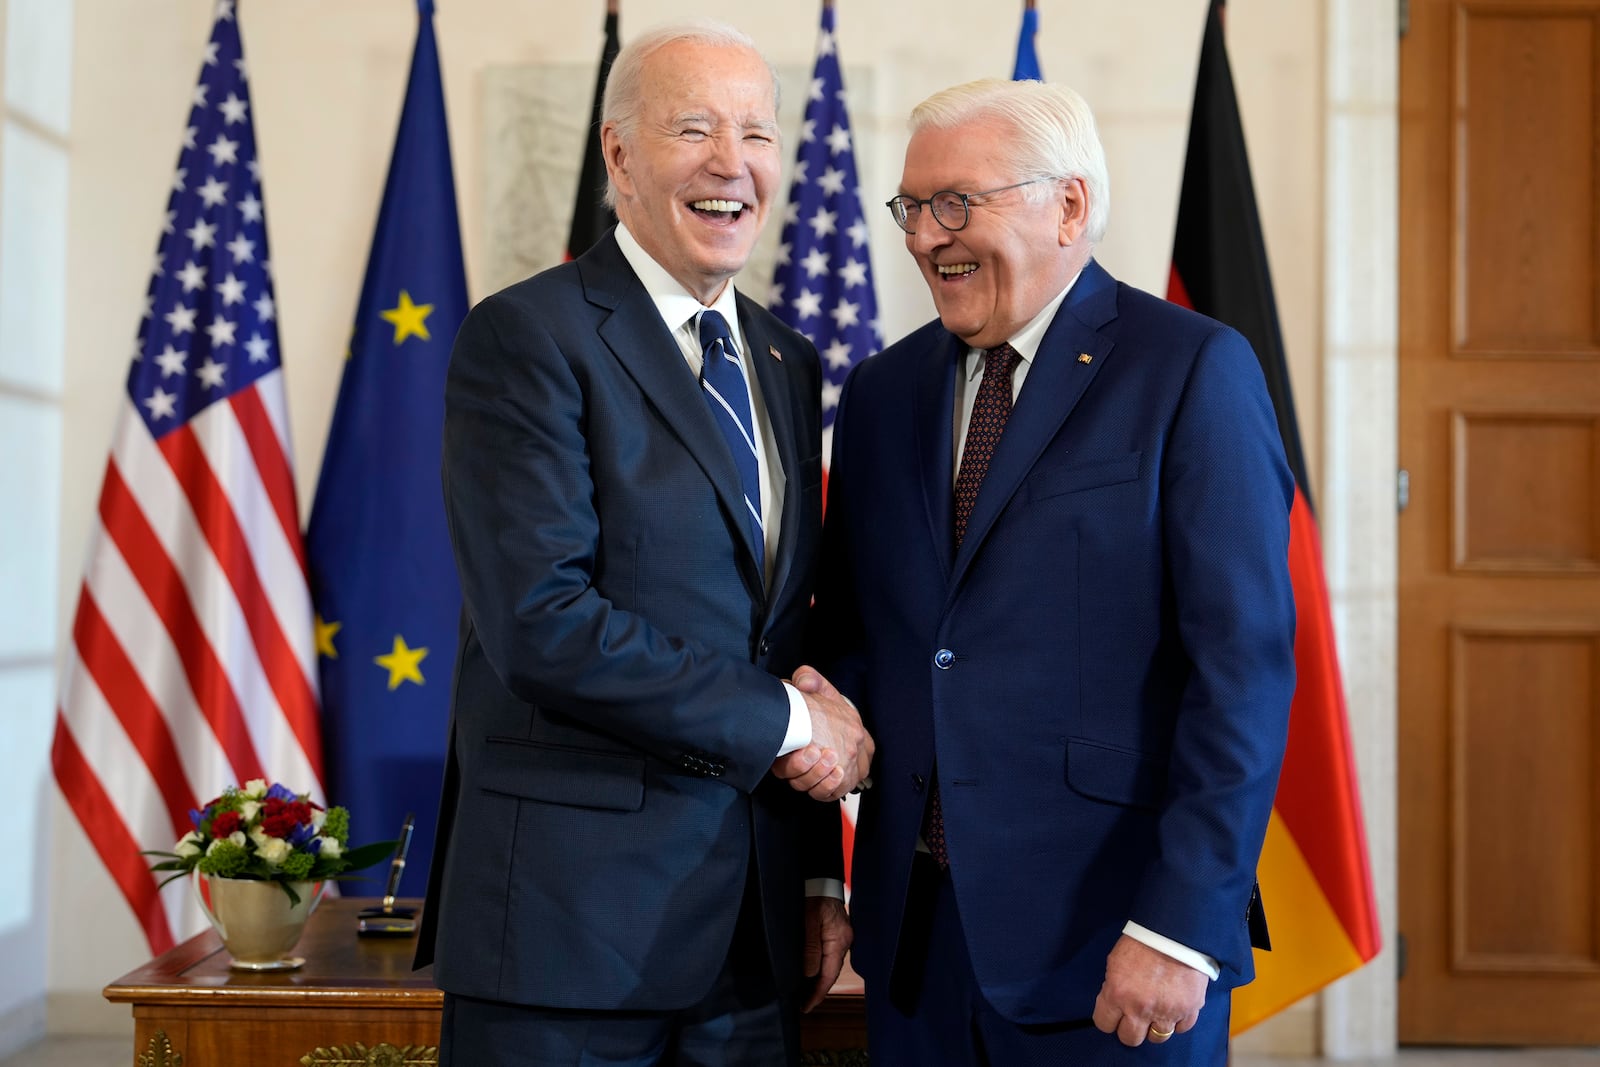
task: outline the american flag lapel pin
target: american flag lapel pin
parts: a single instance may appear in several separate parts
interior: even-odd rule
[[[1080,353],[1078,357],[1078,361],[1083,364],[1088,364],[1092,362],[1092,356],[1087,353]]]
[[[769,344],[769,354],[781,363],[783,358],[780,352],[775,345]]]

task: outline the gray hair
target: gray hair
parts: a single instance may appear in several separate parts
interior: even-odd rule
[[[779,80],[775,69],[748,34],[729,24],[709,18],[694,18],[658,26],[633,39],[619,51],[609,73],[602,103],[602,125],[612,123],[623,141],[630,141],[637,127],[643,106],[644,71],[649,58],[663,48],[680,43],[689,43],[747,50],[762,59],[772,77],[775,112],[779,99]],[[605,201],[608,206],[615,207],[615,191],[608,176]]]
[[[1090,108],[1080,95],[1066,86],[1050,83],[987,78],[941,90],[915,107],[908,122],[913,135],[924,128],[947,129],[978,121],[996,120],[1009,124],[1017,134],[1003,149],[998,160],[1016,181],[1055,177],[1077,177],[1083,181],[1088,193],[1087,238],[1096,243],[1104,236],[1109,220],[1109,178],[1103,149]],[[1025,190],[1030,196],[1041,197],[1049,186],[1042,185]]]

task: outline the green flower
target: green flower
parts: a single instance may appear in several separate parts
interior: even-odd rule
[[[307,880],[316,859],[308,852],[293,852],[282,863],[280,868],[286,878],[297,881]]]
[[[211,845],[205,856],[198,861],[198,867],[204,873],[221,877],[234,877],[250,864],[251,857],[247,849],[228,840],[218,840]]]
[[[327,811],[324,823],[320,832],[321,836],[334,838],[342,845],[348,844],[349,828],[349,813],[347,809],[341,806],[332,806]]]

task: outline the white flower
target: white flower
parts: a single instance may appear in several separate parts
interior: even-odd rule
[[[324,824],[326,817],[326,810],[318,808],[313,810],[312,817],[312,826],[314,830],[320,832]]]
[[[255,800],[246,800],[240,806],[239,813],[242,821],[246,824],[251,824],[255,821],[260,811],[262,806],[260,802]]]
[[[246,841],[245,835],[241,832],[237,831],[227,837],[214,840],[206,847],[206,855],[212,855],[224,841],[243,848]]]
[[[282,839],[269,837],[263,842],[258,842],[258,853],[269,865],[278,866],[288,857],[292,850],[287,841]]]
[[[320,842],[317,853],[321,857],[331,859],[338,859],[342,854],[342,848],[337,839],[330,837],[320,837],[313,840]]]
[[[174,852],[181,857],[187,858],[199,855],[201,851],[199,834],[194,831],[189,831],[174,845]]]
[[[268,784],[265,779],[254,779],[247,781],[242,791],[246,796],[258,799],[264,797],[268,789]]]

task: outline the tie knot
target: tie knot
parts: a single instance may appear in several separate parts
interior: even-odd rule
[[[985,372],[992,370],[997,374],[1004,377],[1009,375],[1020,356],[1018,352],[1008,343],[1004,343],[998,346],[985,350]]]
[[[730,352],[735,351],[727,322],[721,314],[714,310],[707,310],[701,313],[699,324],[699,338],[702,349],[707,349],[716,341],[722,341],[726,350]]]

